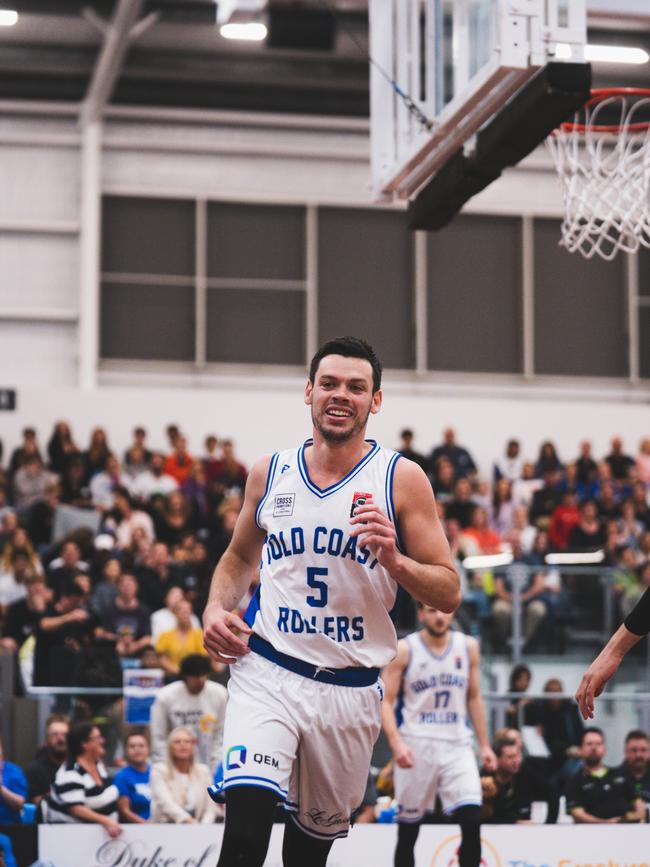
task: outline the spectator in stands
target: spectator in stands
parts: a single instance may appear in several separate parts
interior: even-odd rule
[[[173,450],[175,447],[178,440],[181,435],[181,433],[178,425],[174,424],[168,424],[165,430],[170,449]]]
[[[418,452],[413,449],[414,434],[413,430],[409,428],[404,428],[400,434],[400,445],[398,450],[403,456],[419,465],[427,474],[429,470],[429,461],[424,455]]]
[[[61,481],[61,502],[67,505],[83,509],[92,508],[92,501],[86,473],[86,465],[82,456],[71,456],[63,473]]]
[[[516,741],[508,738],[500,738],[493,743],[493,750],[497,757],[497,770],[491,773],[481,770],[481,781],[483,793],[483,802],[481,808],[481,822],[488,824],[511,824],[530,821],[531,817],[532,794],[525,785],[521,777],[522,751]]]
[[[642,799],[646,806],[646,815],[648,805],[650,805],[650,739],[647,733],[639,729],[629,731],[626,736],[624,746],[624,762],[615,770],[623,772],[634,787],[636,797]]]
[[[43,570],[41,562],[31,542],[26,530],[22,527],[16,525],[10,532],[8,537],[2,549],[2,555],[0,558],[0,571],[10,571],[12,567],[13,553],[17,550],[24,551],[29,560],[30,568],[33,574],[43,574]]]
[[[72,581],[61,586],[59,600],[48,606],[36,627],[36,645],[34,657],[34,684],[41,686],[46,685],[61,686],[77,684],[80,670],[84,664],[84,652],[91,645],[94,625],[93,619],[82,603],[84,593],[77,584]]]
[[[568,551],[570,536],[574,526],[578,524],[580,520],[580,511],[578,506],[577,497],[574,491],[566,491],[563,495],[561,503],[555,509],[551,517],[549,528],[549,536],[552,543],[556,550],[561,551]]]
[[[631,498],[634,505],[636,517],[643,525],[646,529],[650,529],[650,508],[648,505],[648,490],[643,482],[636,482],[632,485]]]
[[[210,798],[206,789],[212,782],[212,776],[208,768],[203,764],[196,762],[195,748],[196,744],[193,732],[186,727],[177,727],[170,734],[168,739],[166,761],[155,763],[152,769],[151,779],[152,795],[152,818],[154,822],[167,822],[189,824],[204,824],[213,823],[223,812]]]
[[[87,481],[90,481],[94,475],[105,470],[108,458],[111,454],[111,450],[109,447],[106,433],[102,427],[97,427],[92,430],[88,449],[83,454]]]
[[[534,469],[534,464],[530,462],[524,462],[522,469],[521,477],[515,480],[512,486],[513,498],[517,506],[524,506],[529,510],[535,493],[544,486],[543,480],[535,478]]]
[[[193,615],[190,603],[183,598],[175,604],[173,611],[176,619],[175,627],[168,631],[162,632],[155,641],[155,648],[160,657],[161,668],[169,675],[178,676],[180,672],[180,665],[185,657],[195,654],[207,655],[203,642],[202,630],[194,626],[192,621]]]
[[[139,426],[133,429],[133,441],[131,445],[124,453],[124,466],[130,475],[135,476],[146,469],[151,460],[153,454],[151,450],[147,448],[146,441],[147,434],[144,427]]]
[[[636,465],[639,481],[646,485],[650,485],[650,438],[643,438],[639,445],[639,451],[636,460]]]
[[[442,456],[432,465],[430,479],[436,498],[439,503],[445,503],[449,501],[453,494],[456,482],[455,471],[451,461]],[[470,483],[465,479],[468,485]]]
[[[546,529],[553,513],[562,500],[562,492],[560,488],[561,474],[558,470],[549,469],[544,472],[542,486],[534,492],[529,510],[530,521],[541,529]]]
[[[216,564],[230,543],[242,505],[242,499],[238,496],[229,496],[220,503],[216,510],[216,519],[210,522],[210,533],[208,541],[209,550],[212,561]]]
[[[126,737],[124,747],[127,764],[115,776],[113,781],[119,792],[118,807],[121,822],[141,824],[149,821],[151,809],[151,767],[149,759],[149,743],[145,731],[136,729],[129,732]]]
[[[567,783],[567,809],[576,823],[615,823],[643,821],[645,814],[645,803],[636,793],[634,785],[622,772],[605,766],[603,762],[606,754],[605,738],[601,729],[594,727],[588,727],[583,730],[581,745],[582,768]]]
[[[115,533],[116,542],[118,547],[124,549],[131,547],[134,531],[138,529],[142,530],[145,539],[150,543],[155,542],[155,535],[153,521],[147,513],[139,509],[135,508],[135,504],[127,488],[120,486],[113,489],[113,508],[103,525]]]
[[[518,534],[521,547],[524,554],[528,554],[532,550],[538,531],[535,527],[530,524],[528,516],[528,509],[522,505],[517,505],[513,511],[512,530]]]
[[[584,726],[577,705],[572,700],[556,698],[535,702],[534,719],[550,753],[549,769],[553,777],[560,777],[565,781],[577,771],[580,759],[580,745]],[[564,693],[563,682],[557,678],[551,678],[545,684],[543,690],[545,694]]]
[[[11,555],[11,562],[9,570],[0,572],[0,611],[4,612],[8,606],[26,597],[27,593],[27,587],[30,581],[37,577],[32,568],[28,551],[20,548],[14,548]]]
[[[564,467],[557,454],[556,448],[552,442],[547,440],[540,447],[538,458],[535,464],[535,477],[544,479],[548,472],[563,474]]]
[[[21,824],[21,811],[27,799],[28,791],[28,784],[24,772],[19,766],[4,759],[4,751],[2,742],[0,739],[0,824]]]
[[[505,740],[512,740],[521,752],[523,757],[517,776],[518,783],[522,792],[526,792],[531,802],[545,802],[547,805],[546,824],[556,824],[559,812],[559,797],[557,788],[550,779],[546,770],[538,758],[524,755],[523,736],[518,729],[505,727],[496,730],[493,739],[495,743]]]
[[[585,440],[580,443],[579,455],[575,462],[576,466],[578,483],[586,487],[595,480],[597,473],[597,464],[592,455],[592,445],[590,441]]]
[[[117,804],[119,795],[118,789],[111,781],[103,761],[105,754],[105,740],[99,728],[91,722],[78,722],[71,728],[68,738],[69,758],[58,770],[50,793],[46,799],[45,819],[49,823],[84,823],[101,824],[110,837],[118,837],[123,831],[118,822]]]
[[[37,805],[48,794],[54,781],[58,770],[67,757],[68,751],[68,738],[70,727],[68,716],[61,714],[51,714],[46,721],[46,740],[44,745],[38,749],[34,760],[28,767],[26,772],[29,788],[29,800]]]
[[[208,480],[202,462],[198,460],[193,462],[189,475],[181,485],[181,493],[185,496],[191,507],[193,513],[200,525],[204,526],[207,522],[210,506],[210,498]]]
[[[87,572],[89,567],[88,563],[81,559],[81,551],[78,544],[74,541],[70,540],[63,543],[60,550],[60,556],[51,561],[47,569],[47,582],[57,597],[63,585],[70,582],[77,574]]]
[[[165,598],[169,590],[175,583],[172,572],[168,546],[164,542],[156,541],[145,556],[144,563],[136,567],[135,573],[140,585],[140,596],[142,601],[153,613],[165,605]]]
[[[157,517],[156,530],[157,538],[172,547],[181,543],[184,537],[196,529],[196,525],[190,504],[184,495],[179,491],[174,491],[166,497],[163,512]]]
[[[53,481],[46,487],[44,498],[31,506],[27,518],[27,527],[30,538],[36,548],[40,550],[47,549],[51,544],[53,540],[54,523],[57,509],[60,502],[60,485],[58,481]]]
[[[212,473],[213,469],[221,458],[221,451],[217,435],[210,434],[205,437],[204,444],[205,451],[202,460],[207,479],[212,480]]]
[[[112,643],[120,659],[133,658],[139,655],[143,648],[152,642],[151,636],[150,613],[138,600],[138,580],[132,575],[127,573],[120,576],[117,583],[117,595],[114,601],[105,611],[101,619],[101,625],[95,629],[95,638]]]
[[[180,434],[176,440],[171,453],[165,460],[164,469],[165,473],[173,477],[179,486],[183,483],[189,475],[193,463],[193,459],[187,448],[187,442],[185,437]]]
[[[520,452],[520,442],[516,439],[509,439],[507,442],[504,456],[494,463],[493,472],[493,477],[495,482],[501,478],[505,478],[512,482],[521,478],[524,462]]]
[[[122,564],[120,559],[110,554],[108,558],[103,564],[100,579],[96,584],[93,590],[90,605],[91,610],[95,613],[100,621],[105,617],[107,613],[112,607],[118,592],[117,587],[119,579],[122,574]]]
[[[501,573],[496,574],[494,579],[495,597],[492,610],[494,625],[494,639],[498,648],[504,648],[512,629],[513,597],[513,580],[520,580],[520,597],[523,610],[523,625],[524,637],[527,644],[532,641],[546,614],[547,607],[544,598],[546,590],[543,570],[530,569],[523,565],[519,567],[512,565],[509,569]],[[523,556],[520,550],[512,549],[516,559],[522,560]]]
[[[521,724],[526,725],[535,724],[535,708],[533,700],[529,699],[525,695],[530,686],[531,680],[531,670],[526,664],[518,664],[513,667],[509,677],[508,691],[512,694],[521,694],[521,698],[512,699],[506,710],[506,723],[508,728],[518,730]]]
[[[14,854],[10,837],[4,834],[0,834],[0,867],[17,867],[17,863]]]
[[[37,576],[26,584],[26,596],[9,605],[7,610],[2,639],[0,643],[3,648],[11,652],[18,652],[26,640],[35,633],[37,626],[47,607],[50,595],[42,576]]]
[[[641,587],[639,578],[638,563],[634,548],[628,546],[618,550],[617,564],[612,576],[614,592],[618,602],[620,619],[625,619],[631,611],[641,595]]]
[[[18,469],[24,465],[28,457],[36,456],[42,459],[41,451],[38,445],[36,432],[33,427],[25,427],[22,432],[22,444],[13,450],[8,467],[8,476],[12,480]]]
[[[644,531],[644,526],[642,522],[638,520],[633,500],[627,499],[620,505],[620,517],[617,522],[619,533],[618,539],[619,545],[626,546],[631,546],[636,550],[638,549],[640,537]]]
[[[455,483],[453,497],[445,502],[445,516],[447,520],[456,520],[460,525],[462,529],[469,527],[472,521],[472,517],[477,504],[473,498],[471,484],[467,479],[460,479]]]
[[[227,691],[223,686],[208,680],[211,669],[210,660],[202,655],[194,654],[183,658],[180,667],[180,679],[160,689],[152,706],[151,719],[152,754],[156,762],[164,759],[168,736],[175,727],[184,726],[192,731],[197,741],[198,760],[209,767],[212,772],[220,762]]]
[[[488,517],[490,527],[503,537],[513,527],[515,504],[512,497],[512,486],[510,480],[504,476],[494,482],[492,497],[488,509]]]
[[[483,507],[475,505],[472,514],[470,526],[464,529],[463,536],[463,543],[470,554],[470,546],[472,542],[475,549],[472,553],[481,554],[485,555],[499,553],[502,549],[502,540],[499,533],[489,528],[487,513]]]
[[[174,629],[176,622],[175,608],[178,602],[184,599],[183,589],[178,585],[173,583],[169,588],[165,596],[165,606],[153,612],[151,620],[152,626],[152,636],[155,643],[159,636],[163,633]],[[193,628],[200,628],[200,623],[196,615],[192,614],[191,621]]]
[[[600,484],[598,494],[596,500],[599,515],[602,520],[613,519],[618,519],[620,515],[619,498],[613,481],[607,480],[603,480]]]
[[[174,477],[165,472],[165,458],[161,453],[155,452],[151,458],[148,470],[138,475],[131,487],[131,494],[141,502],[147,502],[153,497],[157,495],[167,496],[178,488],[178,483]]]
[[[112,455],[107,455],[104,465],[104,469],[94,474],[90,481],[90,491],[93,505],[95,509],[106,512],[112,508],[114,503],[114,492],[119,488],[124,488],[126,479],[122,475],[119,462],[116,456]]]
[[[623,480],[627,479],[631,468],[637,466],[634,458],[623,451],[623,440],[619,437],[614,437],[611,441],[611,451],[605,458],[611,469],[614,480]]]
[[[57,478],[45,468],[39,455],[34,454],[26,457],[23,463],[13,477],[13,503],[18,512],[25,512],[37,502],[45,498],[47,487]]]
[[[600,550],[605,545],[605,533],[603,525],[599,518],[596,503],[592,500],[588,500],[580,505],[580,520],[573,528],[569,536],[569,551],[586,552]]]
[[[462,478],[466,477],[473,478],[478,470],[468,450],[456,443],[456,437],[454,429],[450,427],[443,431],[443,443],[433,449],[430,458],[430,464],[433,468],[440,457],[445,457],[451,462],[454,468],[456,478]]]
[[[47,451],[49,459],[49,468],[55,473],[61,475],[63,474],[70,459],[74,455],[79,454],[79,450],[72,437],[71,429],[67,422],[63,421],[59,421],[55,425],[47,447]]]

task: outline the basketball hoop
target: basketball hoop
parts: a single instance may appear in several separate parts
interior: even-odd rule
[[[579,252],[587,259],[596,254],[607,260],[612,260],[619,250],[629,253],[635,253],[641,245],[650,248],[650,88],[608,88],[593,90],[591,99],[576,114],[573,121],[564,123],[548,137],[547,142],[555,163],[563,188],[565,215],[562,225],[562,244],[571,252]]]

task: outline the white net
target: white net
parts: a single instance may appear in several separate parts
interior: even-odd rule
[[[562,225],[562,244],[571,252],[580,252],[586,259],[598,255],[607,260],[613,259],[619,250],[634,254],[641,244],[650,248],[650,91],[629,91],[621,90],[597,93],[575,117],[574,122],[564,124],[547,139],[563,188],[565,215]]]

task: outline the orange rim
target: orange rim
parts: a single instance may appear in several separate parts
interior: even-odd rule
[[[559,129],[564,132],[575,132],[583,134],[587,132],[619,134],[623,129],[630,132],[644,132],[650,129],[650,120],[631,124],[615,124],[611,125],[601,124],[588,124],[572,122],[565,122],[560,125]],[[597,88],[592,90],[590,98],[582,108],[586,110],[605,101],[610,98],[618,96],[622,97],[631,96],[650,98],[650,88],[624,87],[614,87],[610,88]]]

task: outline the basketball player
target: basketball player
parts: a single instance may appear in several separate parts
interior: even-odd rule
[[[450,612],[459,604],[459,582],[436,511],[431,486],[420,467],[364,437],[368,418],[381,409],[381,366],[370,345],[353,337],[326,342],[312,360],[304,398],[312,417],[313,439],[255,463],[247,482],[244,504],[230,545],[216,568],[204,617],[205,645],[215,660],[232,663],[224,736],[224,783],[226,819],[219,867],[261,867],[265,859],[276,805],[282,799],[293,818],[285,826],[282,863],[287,867],[324,867],[333,839],[347,835],[351,813],[362,802],[373,745],[380,731],[382,691],[378,671],[396,655],[396,636],[392,621],[400,586],[426,604]],[[243,620],[232,612],[259,569],[262,582]]]
[[[618,630],[613,634],[607,644],[585,672],[575,696],[584,719],[593,719],[595,698],[601,694],[608,681],[614,676],[627,652],[644,636],[650,632],[650,589],[647,589],[637,602],[632,610]]]
[[[475,639],[450,629],[453,615],[426,605],[418,607],[423,629],[400,641],[396,657],[383,671],[386,694],[382,710],[383,728],[394,754],[394,782],[397,805],[398,838],[394,862],[395,867],[413,867],[415,845],[423,817],[434,810],[436,795],[440,797],[444,811],[461,826],[461,842],[458,857],[459,867],[479,867],[481,859],[480,825],[481,783],[472,745],[472,735],[468,723],[468,715],[478,740],[482,765],[489,770],[496,770],[496,758],[489,744],[484,704],[479,690],[479,647]],[[398,703],[399,723],[395,709],[396,699]]]

